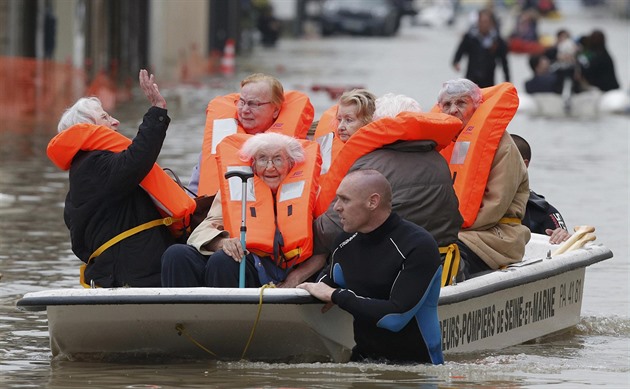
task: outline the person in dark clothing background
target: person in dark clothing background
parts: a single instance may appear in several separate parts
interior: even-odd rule
[[[272,47],[276,45],[276,43],[280,36],[281,30],[281,23],[273,14],[273,7],[269,4],[265,4],[258,10],[259,14],[257,21],[257,27],[261,34],[261,43],[266,47]]]
[[[589,36],[584,39],[585,46],[582,53],[578,57],[578,62],[580,65],[580,73],[584,80],[590,85],[604,92],[620,88],[615,73],[614,64],[612,59],[606,48],[605,40],[605,36],[603,32],[599,30],[594,30]]]
[[[500,61],[506,83],[510,81],[509,65],[507,59],[508,47],[506,43],[500,36],[493,13],[490,10],[484,9],[479,12],[477,25],[465,34],[456,51],[453,61],[453,66],[456,71],[460,71],[460,67],[459,63],[464,55],[468,55],[468,61],[466,74],[466,78],[472,81],[481,88],[487,87],[495,85],[495,70],[497,61]]]
[[[559,94],[562,93],[563,85],[563,79],[558,73],[550,71],[550,62],[548,58],[542,55],[534,55],[529,58],[529,64],[534,73],[533,77],[525,82],[525,86],[526,92],[530,94],[539,93],[555,93]]]
[[[148,229],[126,238],[110,247],[92,261],[87,259],[113,237],[149,221],[162,218],[149,195],[139,184],[154,166],[160,152],[170,120],[167,115],[166,102],[160,93],[152,75],[148,75],[147,70],[141,70],[139,77],[141,87],[152,105],[144,116],[136,136],[128,147],[120,153],[107,150],[79,151],[72,160],[69,177],[70,184],[65,203],[64,218],[70,231],[73,251],[82,261],[88,264],[85,270],[86,283],[92,281],[99,287],[160,287],[161,255],[174,239],[164,225]],[[117,130],[119,122],[104,111],[98,98],[82,98],[64,113],[58,125],[59,135],[74,125],[81,123],[91,123]]]
[[[568,231],[565,221],[559,211],[545,200],[544,196],[538,194],[530,189],[530,195],[527,203],[526,210],[522,223],[528,227],[532,233],[547,234],[550,238],[550,243],[557,244],[567,240],[571,235]],[[518,135],[510,134],[520,153],[527,168],[531,160],[531,148],[529,144],[525,139]]]

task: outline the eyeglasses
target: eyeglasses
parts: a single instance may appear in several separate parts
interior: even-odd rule
[[[262,158],[257,158],[255,161],[256,167],[263,169],[267,168],[268,164],[271,162],[273,166],[277,169],[279,169],[283,167],[286,162],[286,160],[282,157],[276,157],[272,158],[260,157]]]
[[[251,101],[253,100],[246,101],[240,98],[234,101],[234,102],[237,107],[240,108],[247,106],[251,109],[256,109],[263,105],[270,104],[271,102],[272,101],[266,102],[261,102]]]

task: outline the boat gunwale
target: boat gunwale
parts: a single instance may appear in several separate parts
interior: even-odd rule
[[[457,291],[457,286],[464,284],[462,283],[450,287],[442,288],[439,300],[438,306],[443,306],[457,303],[526,284],[553,277],[567,272],[586,267],[613,257],[611,249],[605,248],[604,252],[583,258],[573,258],[573,256],[568,256],[565,258],[549,258],[529,261],[537,261],[531,264],[523,264],[516,268],[507,268],[502,270],[496,271],[468,280],[469,282],[477,280],[480,285],[473,287],[469,287],[465,290]],[[559,266],[555,266],[536,272],[525,272],[519,273],[518,269],[538,264],[539,263],[545,264],[553,261],[562,262]],[[479,281],[484,281],[488,279],[487,277],[499,278],[490,282],[482,283]]]
[[[164,293],[153,295],[115,295],[61,296],[43,296],[29,297],[28,294],[17,302],[17,308],[28,311],[44,311],[49,306],[104,305],[190,305],[199,304],[203,305],[210,304],[235,304],[252,305],[260,303],[260,295],[257,288],[256,294],[242,294],[238,295],[209,293],[203,294],[168,294]],[[265,293],[263,299],[263,304],[324,304],[310,295],[273,295]],[[149,290],[164,290],[164,288],[150,288]],[[219,288],[203,288],[210,290]],[[173,291],[176,288],[168,288]]]
[[[226,288],[221,288],[222,293],[204,293],[218,288],[117,288],[115,289],[71,289],[72,293],[85,290],[94,295],[45,295],[59,290],[26,293],[16,304],[18,309],[26,311],[44,311],[49,306],[108,305],[185,305],[228,304],[259,304],[261,297],[264,304],[324,304],[305,291],[297,289],[271,289],[249,288],[245,289],[229,288],[233,292],[225,293]],[[457,303],[555,276],[594,264],[613,257],[612,251],[604,246],[592,246],[604,251],[596,254],[576,258],[572,253],[564,254],[560,257],[547,259],[530,259],[528,263],[523,263],[518,266],[489,273],[458,284],[442,288],[437,306],[443,306]],[[537,265],[547,265],[542,270],[534,272],[530,271],[518,271]],[[155,294],[140,294],[145,291],[160,291]],[[134,294],[123,294],[125,289],[133,290]],[[178,289],[186,293],[171,293]],[[101,290],[106,290],[108,294],[99,294]],[[552,261],[559,264],[548,267]]]

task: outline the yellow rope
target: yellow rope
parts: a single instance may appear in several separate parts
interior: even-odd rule
[[[196,341],[192,336],[188,334],[183,325],[184,324],[178,323],[175,327],[176,330],[181,337],[182,333],[184,335],[194,344],[203,350],[212,355],[218,358],[218,355],[213,352]]]
[[[275,285],[273,283],[269,283],[262,286],[260,292],[259,301],[259,305],[256,319],[254,323],[253,327],[251,331],[250,336],[245,347],[241,356],[241,359],[244,359],[245,355],[252,340],[259,320],[262,309],[263,297],[264,290],[267,288],[275,288]]]
[[[241,359],[244,359],[246,353],[252,340],[259,321],[262,310],[263,302],[263,296],[265,288],[275,288],[275,285],[273,283],[269,283],[262,286],[260,292],[258,310],[256,318],[248,340],[242,353]],[[183,334],[194,344],[206,352],[218,358],[218,355],[213,352],[201,344],[192,337],[185,329],[183,324],[179,323],[174,327],[180,336]]]

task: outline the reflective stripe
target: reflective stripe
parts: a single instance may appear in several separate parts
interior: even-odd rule
[[[336,132],[338,123],[336,117],[338,106],[339,105],[335,104],[324,112],[321,116],[316,127],[313,139],[320,144],[320,151],[322,155],[322,163],[321,176],[325,175],[329,170],[337,155],[343,146],[343,142],[336,136]]]
[[[320,150],[322,157],[322,163],[321,174],[323,175],[327,173],[332,163],[333,159],[333,145],[335,137],[334,133],[329,133],[325,135],[315,139],[320,146]]]

